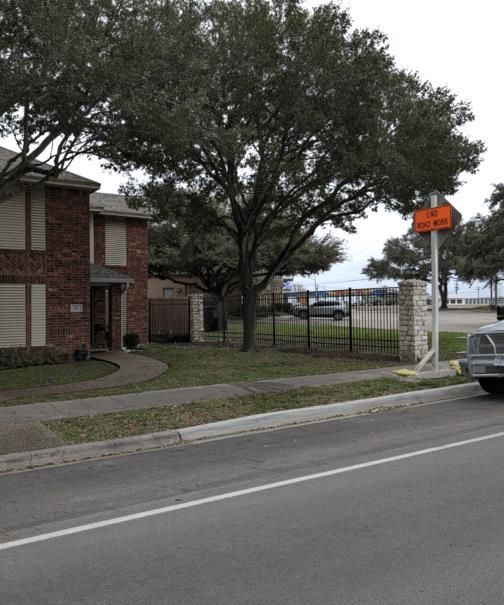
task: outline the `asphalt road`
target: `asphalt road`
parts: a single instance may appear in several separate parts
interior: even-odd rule
[[[500,604],[504,603],[504,401],[490,396],[475,398],[260,433],[152,452],[0,476],[0,603],[10,604],[250,604]],[[101,527],[89,529],[85,524],[106,521]],[[137,512],[137,519],[123,518]]]

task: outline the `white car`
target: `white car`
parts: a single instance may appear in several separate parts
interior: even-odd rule
[[[305,320],[308,319],[308,315],[311,317],[331,317],[335,320],[340,320],[349,315],[347,303],[338,300],[322,299],[309,304],[309,308],[305,305],[297,305],[294,309],[294,314],[301,319]]]

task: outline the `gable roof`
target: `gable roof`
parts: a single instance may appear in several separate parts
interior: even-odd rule
[[[65,170],[60,173],[58,177],[51,177],[43,182],[52,186],[73,188],[82,190],[95,191],[100,188],[100,183]],[[6,148],[0,146],[0,169],[4,167],[8,161],[17,156],[18,154]],[[41,181],[41,175],[34,172],[29,172],[20,179],[21,183],[36,184]],[[50,165],[42,162],[37,163],[42,167],[50,168]]]
[[[151,218],[151,214],[146,210],[142,208],[132,208],[127,204],[125,196],[120,194],[115,194],[96,192],[90,195],[90,208],[91,212],[112,216],[126,217],[149,220]]]

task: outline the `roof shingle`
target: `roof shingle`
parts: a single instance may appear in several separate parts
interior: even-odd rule
[[[58,176],[49,178],[46,182],[51,185],[71,187],[72,188],[78,188],[95,191],[100,188],[100,183],[65,170],[61,172]],[[0,147],[0,169],[4,167],[8,161],[17,156],[17,152],[12,151],[4,147]],[[41,175],[34,172],[29,172],[21,178],[21,182],[31,183],[35,183],[41,180]],[[40,166],[49,168],[51,167],[47,164],[40,162]]]

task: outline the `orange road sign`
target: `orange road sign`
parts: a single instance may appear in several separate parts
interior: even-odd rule
[[[414,215],[414,230],[418,233],[424,233],[432,231],[452,229],[452,206],[448,204],[443,205],[432,208],[427,208],[419,210],[415,210]]]

